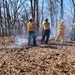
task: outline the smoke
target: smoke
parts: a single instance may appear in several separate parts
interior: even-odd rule
[[[28,40],[27,36],[23,35],[19,35],[15,36],[15,42],[12,44],[6,47],[9,48],[20,48],[26,46],[27,46],[28,42]],[[50,39],[54,39],[56,34],[56,28],[52,27],[54,28],[51,28],[50,32],[51,31],[50,35]],[[39,35],[36,37],[36,41],[39,41],[40,43],[42,36],[43,35]],[[32,44],[32,41],[31,42]]]
[[[26,46],[28,41],[27,37],[23,36],[25,35],[20,36],[22,35],[17,35],[15,38],[15,43],[14,43],[7,47],[8,48],[19,48],[23,46]]]
[[[55,27],[51,27],[50,30],[50,39],[54,39],[57,33],[57,28]]]
[[[17,35],[17,36],[15,36],[15,43],[12,44],[6,48],[19,48],[19,47],[24,47],[24,46],[27,46],[28,43],[28,37],[24,35]],[[55,39],[55,37],[57,33],[57,28],[56,27],[51,27],[51,29],[50,29],[50,38],[49,39]],[[66,37],[69,37],[70,36],[70,32],[69,31],[71,31],[71,28],[68,29],[66,28],[66,33],[65,34],[66,34]],[[36,37],[36,42],[38,42],[39,41],[40,42],[41,41],[42,35],[39,35]],[[32,44],[32,41],[31,41]],[[68,32],[67,31],[68,31]]]
[[[64,35],[66,40],[67,38],[70,39],[71,39],[72,27],[68,26],[65,26],[64,34],[65,33]],[[56,27],[53,27],[51,28],[50,39],[55,39],[58,29]]]
[[[16,35],[15,41],[16,39],[16,43],[18,46],[27,45],[28,40],[26,39],[28,38],[23,35],[23,36],[18,35],[17,37]]]

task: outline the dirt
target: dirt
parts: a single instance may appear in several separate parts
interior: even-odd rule
[[[0,75],[75,75],[75,42],[73,41],[65,41],[65,42],[62,46],[62,44],[58,42],[57,44],[54,40],[50,40],[48,45],[41,45],[39,41],[38,43],[38,46],[36,47],[29,47],[31,48],[27,49],[26,48],[23,44],[23,47],[13,48],[8,48],[6,47],[12,44],[14,44],[15,41],[13,37],[3,37],[5,38],[0,38]]]

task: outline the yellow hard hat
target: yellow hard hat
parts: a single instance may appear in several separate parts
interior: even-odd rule
[[[73,26],[75,26],[75,23],[73,23]]]
[[[63,25],[62,22],[63,24],[64,20],[61,20],[59,23],[59,25]]]
[[[61,22],[64,22],[64,20],[61,20]]]

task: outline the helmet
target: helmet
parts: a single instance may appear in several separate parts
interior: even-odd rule
[[[62,20],[61,19],[60,24],[64,22],[64,20]]]
[[[32,18],[30,18],[29,21],[32,21]]]
[[[61,20],[61,22],[64,22],[64,20]]]
[[[48,18],[46,18],[45,21],[48,21]]]

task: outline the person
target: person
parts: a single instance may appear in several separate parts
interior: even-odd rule
[[[35,33],[36,27],[36,23],[34,23],[32,19],[29,19],[29,21],[27,25],[28,35],[28,48],[31,44],[31,39],[33,39],[33,46],[36,46],[36,38]]]
[[[61,20],[58,25],[58,29],[57,34],[55,40],[56,42],[61,35],[61,43],[65,42],[64,41],[64,27],[65,29],[64,24],[64,20]]]
[[[72,28],[72,33],[71,40],[73,40],[74,42],[75,38],[75,23],[73,23]]]
[[[43,23],[42,28],[42,36],[41,43],[42,45],[45,41],[45,44],[48,44],[48,40],[50,35],[50,22],[49,24],[47,17]]]

